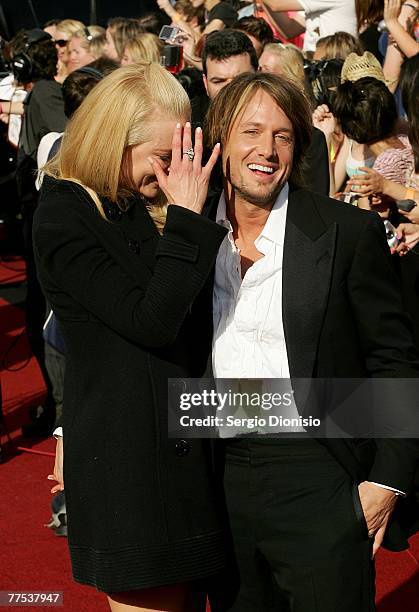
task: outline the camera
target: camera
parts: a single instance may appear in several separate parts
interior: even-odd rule
[[[173,42],[176,38],[176,37],[181,31],[181,29],[177,27],[173,26],[164,25],[161,29],[159,34],[159,38],[165,42]]]
[[[352,192],[343,192],[339,194],[338,199],[343,202],[356,206],[358,205],[358,198],[360,197],[358,193]]]
[[[416,202],[414,200],[410,199],[405,199],[407,200],[400,200],[396,202],[397,206],[398,209],[403,211],[404,212],[409,212],[416,206]]]
[[[206,92],[202,77],[202,73],[197,69],[192,67],[188,67],[175,74],[176,78],[185,90],[190,100],[199,96],[204,95]]]

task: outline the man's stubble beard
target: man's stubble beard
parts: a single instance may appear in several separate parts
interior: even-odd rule
[[[248,189],[245,184],[238,185],[232,184],[232,190],[235,195],[244,201],[262,208],[266,208],[273,205],[277,198],[281,190],[287,181],[289,177],[282,177],[281,181],[270,189],[269,191],[261,191],[258,193],[255,188]]]

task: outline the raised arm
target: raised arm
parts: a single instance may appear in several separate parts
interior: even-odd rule
[[[403,61],[403,54],[395,44],[389,44],[387,48],[383,69],[384,75],[387,81],[390,91],[394,92],[396,90],[399,78],[401,65]],[[398,21],[403,30],[405,30],[407,26],[407,22],[409,18],[413,13],[414,9],[410,3],[406,3],[401,6]],[[411,1],[416,4],[415,0]]]
[[[411,57],[415,55],[419,52],[419,44],[406,30],[399,21],[399,17],[401,12],[401,0],[385,0],[384,9],[384,18],[389,31],[401,52],[407,57]]]
[[[296,10],[297,11],[303,10],[303,7],[299,0],[263,0],[263,4],[273,11],[276,12]]]

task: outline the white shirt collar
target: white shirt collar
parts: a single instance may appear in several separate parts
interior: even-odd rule
[[[287,182],[278,195],[269,215],[266,223],[255,243],[261,238],[263,237],[278,244],[283,244],[285,224],[288,200],[289,192],[289,186]],[[226,213],[226,201],[224,191],[223,191],[220,197],[217,209],[216,218],[216,222],[232,230],[231,225]]]

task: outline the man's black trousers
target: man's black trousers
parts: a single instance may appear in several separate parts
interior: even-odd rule
[[[233,606],[226,609],[236,612],[369,612],[374,611],[374,565],[371,559],[372,541],[368,539],[367,527],[360,503],[357,486],[322,444],[313,439],[263,439],[259,438],[230,441],[227,446],[225,472],[225,491],[232,532],[235,553],[240,575],[240,589]]]

